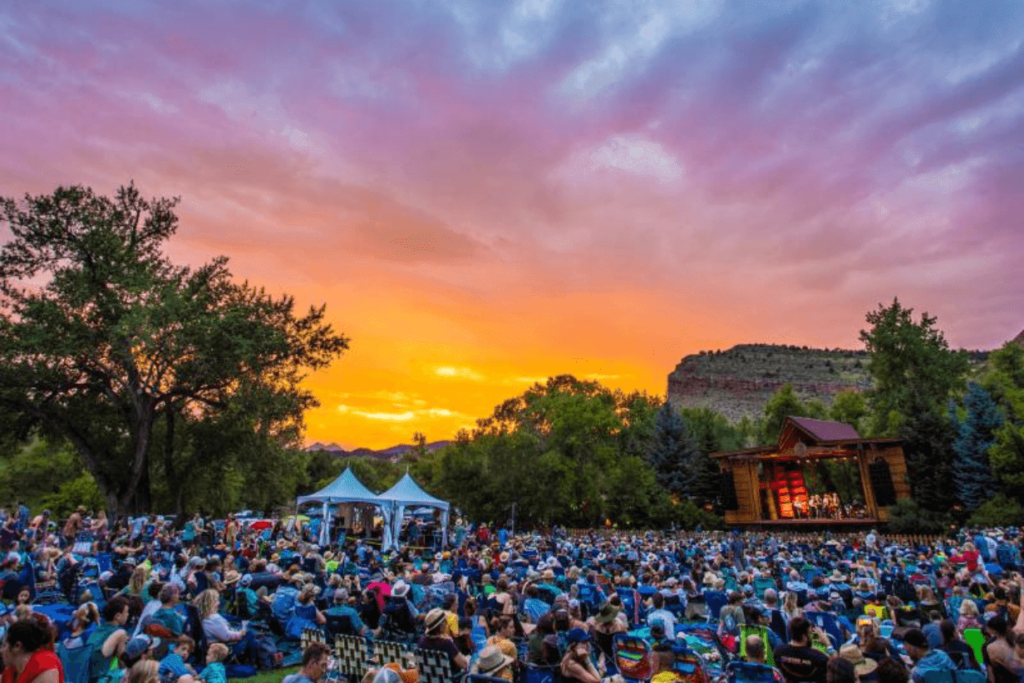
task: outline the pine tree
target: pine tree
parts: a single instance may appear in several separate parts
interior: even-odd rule
[[[657,483],[676,497],[685,498],[691,495],[691,477],[690,470],[695,457],[699,452],[689,434],[685,423],[679,413],[670,403],[666,402],[657,413],[653,438],[647,452],[647,461],[655,471]]]
[[[953,445],[954,454],[952,468],[958,497],[967,511],[972,512],[996,493],[996,485],[988,458],[988,450],[996,442],[996,433],[1003,425],[1003,417],[991,395],[979,385],[973,382],[968,385],[968,390],[964,400],[965,417],[962,421],[958,419],[955,404],[951,403],[950,412],[956,433]]]
[[[921,400],[911,401],[909,408],[909,417],[902,422],[899,435],[903,440],[913,498],[924,508],[934,511],[948,511],[956,495],[955,486],[952,481],[952,468],[954,429],[947,416],[934,410]]]

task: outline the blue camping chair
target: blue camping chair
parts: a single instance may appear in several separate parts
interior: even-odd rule
[[[728,683],[782,683],[783,679],[777,669],[772,666],[741,661],[733,661],[728,664],[725,669]]]
[[[93,646],[86,642],[69,647],[67,641],[63,641],[57,644],[56,652],[63,666],[65,683],[88,683],[90,671],[90,664]]]
[[[726,593],[722,591],[716,591],[712,590],[704,593],[705,598],[708,610],[709,621],[719,621],[721,609],[728,604],[728,597]]]
[[[812,611],[805,611],[803,616],[824,631],[833,641],[836,647],[843,644],[844,640],[843,632],[836,615],[828,612]]]

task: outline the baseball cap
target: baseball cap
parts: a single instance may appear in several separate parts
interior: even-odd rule
[[[125,654],[128,659],[136,659],[140,657],[149,650],[159,647],[161,639],[152,637],[147,634],[141,634],[130,639],[125,647]]]

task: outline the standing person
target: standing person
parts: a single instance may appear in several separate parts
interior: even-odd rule
[[[746,548],[745,543],[738,529],[733,529],[733,537],[730,543],[730,551],[732,555],[733,564],[737,571],[741,572],[746,570],[746,561],[745,554]]]
[[[62,530],[62,534],[65,546],[70,547],[74,545],[77,536],[82,527],[83,517],[85,510],[84,506],[79,505],[77,509],[70,514]]]
[[[795,617],[789,625],[791,638],[789,643],[781,646],[774,651],[774,658],[776,665],[788,683],[802,683],[810,681],[816,683],[826,683],[826,676],[829,657],[811,645],[811,623],[803,617]]]

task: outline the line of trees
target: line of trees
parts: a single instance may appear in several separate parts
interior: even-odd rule
[[[874,386],[868,392],[839,394],[830,405],[802,399],[787,385],[770,399],[761,418],[733,424],[708,408],[677,408],[642,392],[624,393],[567,375],[554,377],[505,402],[442,452],[426,453],[423,435],[403,463],[338,458],[301,451],[304,412],[317,401],[302,385],[305,376],[338,360],[350,342],[327,323],[325,306],[298,313],[293,300],[233,279],[224,256],[195,268],[173,264],[163,251],[177,228],[176,199],[144,199],[132,184],[107,199],[83,187],[58,188],[53,194],[0,200],[0,225],[12,235],[0,250],[0,500],[26,499],[62,511],[81,503],[119,514],[145,511],[222,513],[245,506],[266,511],[330,481],[349,463],[372,489],[391,486],[407,467],[430,492],[448,499],[474,519],[504,522],[515,512],[522,524],[714,525],[726,485],[710,453],[775,442],[786,415],[849,421],[862,435],[904,438],[914,502],[896,511],[896,522],[941,527],[955,515],[985,523],[1024,523],[1024,348],[1010,342],[978,365],[967,352],[950,349],[933,316],[914,314],[897,300],[867,313],[863,341]],[[831,472],[833,484],[849,478],[842,472]]]

